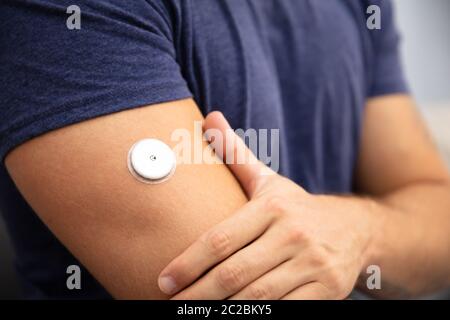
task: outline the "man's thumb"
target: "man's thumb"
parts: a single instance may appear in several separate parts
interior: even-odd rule
[[[203,127],[205,135],[210,142],[216,153],[230,169],[238,180],[249,198],[254,197],[257,190],[269,173],[274,173],[270,169],[257,159],[250,149],[248,149],[244,142],[231,128],[228,122],[221,112],[215,111],[207,115]]]

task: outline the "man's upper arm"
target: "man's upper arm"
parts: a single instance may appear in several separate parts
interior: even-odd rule
[[[413,100],[409,96],[401,94],[402,95],[388,95],[370,99],[367,104],[364,117],[360,151],[356,173],[356,186],[358,191],[375,195],[382,195],[406,185],[418,182],[435,182],[448,181],[448,173],[445,166],[428,134],[420,116],[415,108]]]
[[[194,121],[203,119],[193,100],[182,100],[125,111],[83,122],[50,132],[17,147],[8,155],[5,162],[10,175],[25,198],[44,222],[61,241],[89,270],[113,296],[120,298],[164,298],[157,286],[157,276],[164,266],[202,233],[232,213],[247,200],[233,176],[223,164],[179,164],[174,175],[166,182],[155,185],[144,184],[135,179],[129,172],[127,166],[127,154],[133,143],[144,138],[158,138],[173,147],[175,143],[170,138],[172,130],[186,128],[194,137]]]

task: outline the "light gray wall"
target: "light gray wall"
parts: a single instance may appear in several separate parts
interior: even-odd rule
[[[450,0],[393,0],[394,3],[398,27],[402,35],[403,39],[401,47],[406,76],[413,94],[416,98],[421,108],[426,108],[431,105],[442,104],[442,102],[450,102]]]

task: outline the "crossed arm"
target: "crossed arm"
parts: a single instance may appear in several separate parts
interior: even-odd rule
[[[218,228],[233,224],[239,216],[249,214],[245,209],[256,204],[251,189],[257,179],[251,178],[252,168],[217,164],[179,165],[173,178],[162,184],[149,186],[138,182],[127,172],[126,157],[129,149],[136,140],[148,137],[158,138],[173,146],[170,136],[174,129],[187,128],[194,136],[193,121],[203,119],[193,100],[182,100],[113,114],[50,132],[18,147],[9,154],[6,161],[8,171],[25,198],[50,229],[105,287],[115,298],[169,298],[158,287],[158,275],[170,275],[177,280],[178,297],[209,298],[208,293],[203,290],[220,277],[222,265],[238,254],[243,245],[234,247],[223,257],[208,258],[208,252],[215,252],[222,243],[215,238]],[[316,296],[306,293],[292,298],[343,297],[352,287],[365,264],[378,264],[382,269],[383,295],[416,294],[429,291],[449,283],[450,247],[450,188],[448,174],[414,111],[411,100],[404,96],[391,96],[371,100],[367,106],[360,157],[356,174],[356,186],[364,197],[337,197],[311,196],[288,180],[275,175],[267,186],[284,181],[293,192],[288,195],[271,194],[270,200],[258,201],[257,213],[270,215],[273,208],[286,221],[293,216],[298,226],[307,225],[314,229],[313,217],[333,213],[343,215],[329,221],[329,230],[342,230],[338,239],[324,228],[320,238],[300,228],[291,238],[290,255],[294,256],[305,250],[303,241],[307,238],[309,244],[343,243],[336,250],[347,253],[340,255],[336,265],[349,265],[343,261],[353,253],[360,255],[347,280],[336,282],[346,288]],[[251,297],[253,279],[244,277],[237,286],[218,286],[212,298]],[[341,235],[350,224],[363,232],[360,236],[367,245],[351,252],[352,240]],[[308,202],[312,211],[301,215],[301,220],[291,213]],[[272,199],[284,199],[288,205],[279,210]],[[222,125],[212,118],[206,125],[217,126]],[[275,229],[282,234],[284,224],[277,224]],[[247,236],[249,243],[262,233]],[[199,251],[192,250],[199,242],[204,244]],[[317,220],[317,228],[328,223]],[[324,254],[322,262],[330,257]],[[301,273],[301,267],[293,272]],[[210,271],[211,264],[217,266]]]

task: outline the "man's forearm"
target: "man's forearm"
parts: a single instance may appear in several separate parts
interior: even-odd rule
[[[376,265],[381,268],[381,290],[369,290],[370,294],[387,298],[403,297],[424,294],[449,285],[450,277],[450,184],[446,182],[424,182],[410,185],[377,199],[371,203],[369,213],[375,221],[376,229],[371,243],[368,248],[365,266]],[[366,267],[362,269],[359,285],[360,289],[367,291],[366,280]]]

